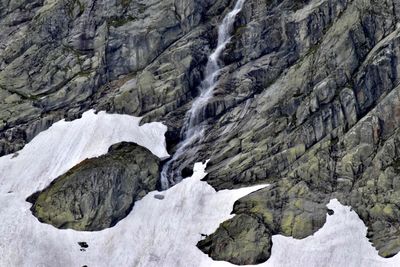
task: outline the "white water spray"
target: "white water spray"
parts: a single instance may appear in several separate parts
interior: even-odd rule
[[[237,15],[242,9],[245,0],[238,0],[235,5],[234,9],[226,15],[218,29],[218,42],[217,47],[211,55],[209,56],[205,72],[205,78],[202,82],[200,88],[200,96],[196,98],[186,115],[182,133],[183,137],[183,141],[177,145],[177,150],[171,160],[166,163],[165,164],[161,173],[161,183],[162,189],[166,189],[180,180],[180,170],[176,171],[171,171],[171,167],[174,161],[183,155],[187,147],[195,141],[201,140],[204,134],[204,130],[201,124],[204,117],[205,119],[206,106],[212,96],[217,83],[221,67],[218,62],[222,53],[231,39],[230,33],[231,31]]]

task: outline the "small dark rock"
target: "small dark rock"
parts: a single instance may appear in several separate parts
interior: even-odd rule
[[[90,246],[85,242],[78,242],[79,246],[83,248],[87,248]]]
[[[180,130],[178,129],[169,129],[165,134],[166,142],[167,146],[167,150],[169,151],[173,149],[180,141]]]
[[[334,211],[330,209],[327,209],[327,212],[329,216],[332,216],[334,213]]]
[[[156,194],[158,195],[154,195],[154,198],[159,199],[157,200],[162,200],[166,197],[164,195]]]

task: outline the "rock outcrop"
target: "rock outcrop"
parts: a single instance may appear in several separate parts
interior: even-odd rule
[[[198,247],[209,254],[214,259],[228,261],[235,264],[247,264],[260,263],[266,261],[269,257],[272,244],[271,239],[271,234],[268,228],[261,223],[258,218],[245,214],[241,214],[223,223],[213,235],[198,243]],[[213,238],[217,236],[217,240]]]
[[[107,155],[96,158],[85,160],[52,182],[50,186],[27,199],[33,203],[31,210],[40,221],[53,225],[58,228],[69,228],[84,231],[96,231],[111,227],[129,214],[135,202],[143,197],[149,192],[155,190],[159,177],[159,159],[146,149],[133,143],[120,143],[111,147]]]

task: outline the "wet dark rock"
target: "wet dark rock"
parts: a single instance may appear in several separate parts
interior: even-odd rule
[[[191,177],[193,174],[193,168],[187,167],[186,167],[182,170],[181,174],[183,179],[184,178]]]

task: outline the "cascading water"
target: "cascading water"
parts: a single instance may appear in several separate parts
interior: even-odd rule
[[[167,162],[165,164],[161,173],[161,184],[163,190],[167,189],[181,179],[176,178],[181,176],[180,170],[175,172],[171,170],[173,162],[184,154],[186,148],[196,140],[201,140],[204,133],[204,128],[201,124],[204,117],[205,107],[212,96],[217,83],[220,70],[219,59],[222,53],[225,49],[231,38],[230,33],[237,15],[241,10],[245,1],[246,0],[238,0],[235,5],[234,9],[226,15],[218,29],[218,42],[217,47],[209,57],[208,60],[205,71],[205,78],[202,82],[200,88],[200,96],[196,98],[186,115],[182,133],[183,141],[178,144],[177,150],[172,158]]]

